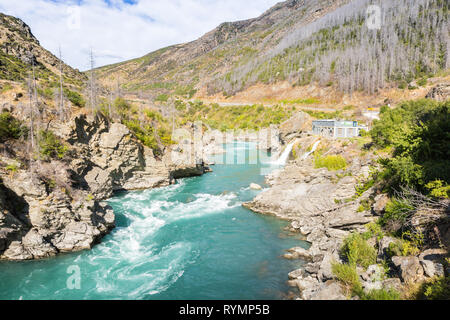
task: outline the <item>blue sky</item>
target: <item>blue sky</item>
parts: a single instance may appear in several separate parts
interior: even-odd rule
[[[0,0],[0,12],[19,17],[31,27],[32,31],[44,47],[54,53],[58,52],[58,47],[61,46],[64,61],[74,67],[85,70],[89,67],[88,59],[89,49],[93,48],[95,54],[96,66],[104,65],[142,56],[161,47],[194,40],[223,22],[246,19],[256,17],[278,2],[278,0],[92,0]]]

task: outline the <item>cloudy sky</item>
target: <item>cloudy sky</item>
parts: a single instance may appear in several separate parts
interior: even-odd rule
[[[100,66],[142,56],[157,49],[170,45],[194,40],[223,22],[239,20],[256,17],[281,0],[19,0],[0,0],[0,12],[18,17],[25,21],[31,28],[33,33],[44,47],[54,53],[58,53],[58,47],[61,46],[64,62],[83,71],[89,68],[89,51],[92,46],[94,53],[96,66]]]

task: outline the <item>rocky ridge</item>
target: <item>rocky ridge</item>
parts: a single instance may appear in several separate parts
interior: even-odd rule
[[[55,75],[59,75],[59,66],[60,60],[47,50],[42,47],[39,42],[33,34],[29,26],[18,18],[0,13],[0,53],[3,53],[6,60],[17,59],[21,62],[30,70],[32,65],[37,67],[41,67],[45,70],[49,71]],[[88,78],[78,70],[71,67],[62,62],[63,73],[66,78],[76,82],[84,81]],[[25,73],[20,75],[23,81],[28,75]],[[1,71],[2,64],[0,58],[0,71]],[[18,79],[10,79],[13,80],[20,80]]]

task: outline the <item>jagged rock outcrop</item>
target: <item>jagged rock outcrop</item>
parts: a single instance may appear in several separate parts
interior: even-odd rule
[[[76,117],[71,127],[60,124],[53,128],[55,133],[71,145],[69,154],[64,161],[56,161],[36,163],[26,171],[22,169],[11,175],[4,175],[0,187],[0,259],[21,260],[45,258],[63,252],[70,252],[89,249],[114,227],[114,212],[103,200],[109,198],[116,190],[128,190],[145,189],[168,185],[178,178],[203,174],[206,168],[203,162],[176,146],[161,159],[155,157],[152,150],[142,145],[124,125],[110,122],[100,114],[94,117],[83,115]]]
[[[116,190],[130,190],[151,188],[170,184],[169,171],[164,162],[157,160],[154,156],[152,150],[141,145],[129,130],[124,125],[117,123],[110,124],[106,118],[98,116],[94,119],[88,120],[86,116],[80,116],[75,119],[75,124],[71,129],[68,140],[79,155],[71,161],[70,167],[75,171],[78,181],[86,186],[95,198],[105,199],[111,196]]]
[[[1,236],[0,259],[18,260],[37,259],[55,255],[60,252],[68,252],[89,249],[114,227],[114,215],[111,209],[107,204],[88,198],[88,192],[79,191],[72,194],[61,186],[54,186],[54,190],[49,190],[47,185],[36,176],[37,173],[23,170],[10,177],[3,177],[2,194],[8,194],[7,198],[1,197],[0,232]]]
[[[200,154],[196,156],[192,141],[187,140],[167,150],[161,159],[156,158],[152,150],[139,142],[125,125],[117,123],[110,124],[105,117],[98,116],[94,119],[88,120],[85,115],[75,119],[75,125],[70,132],[68,141],[77,149],[78,157],[73,160],[70,166],[78,174],[78,180],[85,183],[95,198],[104,199],[110,197],[116,190],[130,190],[145,189],[169,185],[175,179],[201,175],[205,172],[206,167]]]
[[[301,111],[294,114],[291,118],[284,122],[280,126],[280,137],[281,141],[286,142],[293,140],[295,138],[300,137],[302,132],[306,131],[311,130],[312,124],[312,119],[309,115]]]

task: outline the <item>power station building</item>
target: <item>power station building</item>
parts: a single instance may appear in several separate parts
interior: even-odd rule
[[[332,120],[316,120],[312,122],[312,128],[313,134],[321,135],[322,136],[332,138],[347,138],[356,137],[360,135],[361,130],[367,130],[367,126],[359,126],[357,121],[345,121],[330,119]]]

